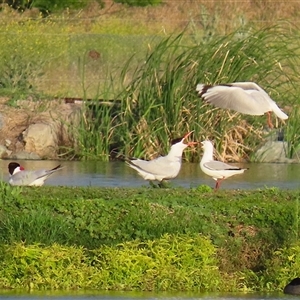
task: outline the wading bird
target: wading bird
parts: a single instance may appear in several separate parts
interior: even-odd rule
[[[195,145],[199,143],[195,142],[186,142],[185,140],[189,137],[192,132],[188,132],[184,137],[173,140],[171,148],[169,152],[166,156],[161,156],[155,159],[149,161],[140,159],[125,159],[128,166],[136,170],[141,177],[145,180],[147,180],[153,185],[152,181],[158,181],[160,186],[162,186],[164,181],[175,178],[179,173],[182,163],[182,155],[184,150],[189,146]]]
[[[201,98],[206,102],[219,108],[230,109],[244,114],[255,115],[260,115],[267,114],[267,121],[270,128],[274,127],[271,120],[271,111],[279,118],[283,120],[289,119],[288,117],[277,105],[262,88],[253,82],[236,82],[234,83],[214,85],[197,84],[196,90]]]
[[[60,165],[50,170],[43,169],[37,170],[28,171],[23,168],[20,164],[15,162],[11,162],[10,164],[9,162],[8,168],[10,176],[9,180],[9,184],[13,186],[42,186],[47,178],[52,174],[57,171],[63,168]]]
[[[245,169],[239,168],[213,159],[213,150],[214,150],[212,142],[208,140],[201,142],[203,150],[204,150],[203,156],[200,162],[200,167],[203,172],[207,175],[211,177],[216,181],[215,190],[217,190],[220,188],[221,182],[227,178],[235,175],[244,173]]]

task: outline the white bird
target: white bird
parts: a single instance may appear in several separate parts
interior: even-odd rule
[[[201,142],[204,153],[202,158],[200,162],[200,167],[203,172],[207,175],[212,177],[216,181],[215,190],[219,189],[220,186],[222,181],[227,178],[235,175],[244,173],[245,169],[239,168],[213,159],[213,150],[214,150],[212,142],[208,140]]]
[[[231,109],[241,113],[252,115],[262,115],[267,113],[269,127],[273,129],[273,125],[271,121],[271,112],[274,112],[277,117],[283,120],[289,119],[288,117],[277,105],[262,88],[253,82],[234,82],[236,83],[223,84],[211,86],[213,85],[197,84],[196,90],[199,96],[204,99],[204,101],[217,107],[227,109]]]
[[[186,138],[193,132],[188,132],[184,137],[173,140],[171,148],[169,152],[166,156],[161,156],[155,159],[149,161],[140,159],[125,159],[128,166],[136,170],[141,177],[145,180],[148,180],[151,184],[153,180],[154,181],[159,181],[159,185],[160,187],[163,181],[175,178],[179,173],[182,163],[182,155],[184,150],[189,146],[195,145],[199,143],[195,142],[185,142]]]
[[[42,186],[47,178],[52,174],[57,171],[63,168],[59,165],[56,167],[50,170],[42,169],[38,170],[26,171],[20,164],[15,162],[11,162],[10,164],[9,162],[8,168],[10,176],[9,180],[9,184],[13,186]]]

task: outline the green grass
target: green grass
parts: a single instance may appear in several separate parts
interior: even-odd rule
[[[210,191],[204,186],[194,189],[159,189],[141,188],[137,189],[49,187],[31,188],[23,188],[15,193],[8,191],[2,195],[0,203],[0,246],[1,250],[0,287],[36,289],[95,289],[151,291],[268,291],[281,290],[292,274],[298,272],[299,232],[299,191],[281,191],[275,188],[263,190],[245,191]]]
[[[0,241],[7,243],[23,240],[21,232],[25,233],[25,240],[29,242],[48,243],[58,242],[62,244],[77,244],[89,248],[96,248],[102,244],[114,244],[138,238],[143,240],[156,238],[166,233],[193,233],[200,232],[210,235],[215,243],[221,246],[228,232],[236,230],[242,223],[245,227],[252,226],[265,230],[254,236],[258,239],[261,233],[265,238],[265,244],[272,243],[271,249],[290,242],[296,240],[298,236],[296,204],[298,193],[293,191],[287,193],[272,189],[264,191],[240,192],[236,191],[228,192],[203,192],[203,188],[195,189],[168,189],[164,190],[145,188],[138,189],[90,188],[64,188],[42,187],[41,189],[33,188],[24,188],[21,193],[13,198],[9,196],[3,197],[1,201],[1,222]]]

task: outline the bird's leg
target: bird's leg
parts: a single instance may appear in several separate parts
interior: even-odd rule
[[[150,180],[149,183],[152,188],[157,188],[157,187],[154,183],[154,182]]]
[[[214,190],[217,191],[219,188],[219,180],[217,180],[216,183]]]
[[[215,190],[216,191],[220,188],[221,182],[226,178],[224,177],[217,179],[215,187],[214,191]]]
[[[162,182],[159,182],[158,186],[161,188],[168,188],[168,182],[164,180],[160,181]]]
[[[269,128],[272,128],[270,129],[274,128],[273,124],[272,123],[271,117],[271,113],[269,110],[267,113],[267,120]]]

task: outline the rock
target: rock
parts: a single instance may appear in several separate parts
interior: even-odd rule
[[[283,163],[287,163],[294,162],[294,160],[289,159],[286,157],[288,146],[287,142],[279,141],[274,141],[268,140],[262,147],[256,151],[255,156],[255,161],[272,163],[271,162]]]
[[[9,150],[3,145],[0,145],[0,157],[1,159],[6,158],[10,157],[8,156],[13,152]]]
[[[40,160],[41,158],[40,156],[35,153],[31,152],[24,151],[20,151],[20,152],[13,153],[10,157],[11,159],[22,160]]]
[[[286,294],[296,295],[300,295],[300,278],[296,277],[298,278],[294,278],[290,283],[286,285],[283,291]]]
[[[44,158],[53,159],[57,158],[58,144],[58,137],[53,124],[36,123],[38,124],[31,124],[23,133],[23,139],[25,143],[24,151],[28,152],[32,152],[38,155],[39,157]]]
[[[17,108],[7,105],[9,98],[0,97],[0,145],[5,145],[8,150],[13,152],[9,156],[26,157],[29,159],[34,159],[32,153],[36,153],[35,157],[42,159],[58,159],[58,152],[61,147],[65,149],[75,149],[77,144],[76,135],[81,118],[82,112],[82,104],[68,103],[60,99],[33,101],[30,99],[17,101]]]

